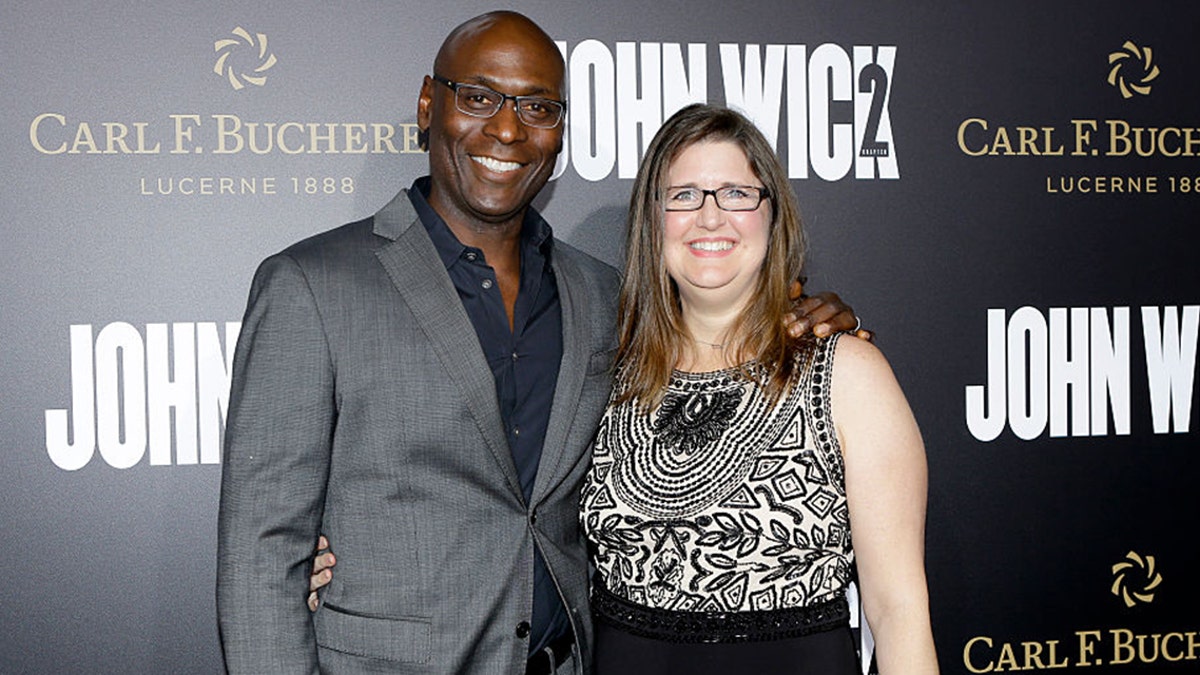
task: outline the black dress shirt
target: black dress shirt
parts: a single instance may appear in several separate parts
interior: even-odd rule
[[[500,413],[527,506],[530,502],[547,428],[563,349],[561,306],[551,262],[553,242],[551,228],[534,209],[528,208],[522,227],[520,247],[520,282],[511,329],[494,269],[487,264],[482,250],[463,245],[427,201],[431,184],[428,177],[417,178],[408,194],[455,287],[475,331],[494,378]],[[542,557],[535,547],[533,612],[531,617],[530,654],[569,631],[568,616]],[[497,570],[497,574],[507,574],[508,570]]]

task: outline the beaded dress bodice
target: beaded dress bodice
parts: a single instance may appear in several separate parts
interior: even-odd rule
[[[738,368],[706,373],[675,372],[659,407],[647,415],[635,400],[609,406],[600,424],[593,450],[593,463],[583,486],[581,519],[599,576],[610,593],[640,605],[676,611],[733,612],[803,607],[841,596],[850,579],[853,559],[841,452],[830,416],[829,391],[836,337],[817,341],[811,349],[797,356],[803,363],[788,392],[773,404],[754,380]],[[745,366],[754,375],[755,364]]]

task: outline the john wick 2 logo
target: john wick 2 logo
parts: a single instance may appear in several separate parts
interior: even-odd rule
[[[978,441],[993,442],[1007,427],[1020,440],[1040,438],[1049,428],[1049,437],[1109,436],[1109,412],[1113,421],[1112,434],[1131,434],[1133,355],[1133,316],[1140,316],[1145,368],[1143,372],[1149,395],[1149,411],[1154,434],[1189,434],[1200,331],[1200,306],[1143,306],[1135,315],[1130,307],[1057,307],[1045,311],[1026,305],[1009,314],[1001,307],[986,310],[987,353],[986,384],[965,387],[965,413],[967,428]]]
[[[975,636],[966,642],[962,652],[963,666],[971,673],[1011,672],[1105,666],[1129,666],[1134,669],[1144,664],[1190,662],[1200,661],[1200,630],[1138,633],[1126,628],[1111,628],[1074,631],[1073,637],[1065,639],[1002,641],[986,635]],[[1128,607],[1154,601],[1154,591],[1164,579],[1156,570],[1155,557],[1130,551],[1123,560],[1112,566],[1114,581],[1110,591]]]

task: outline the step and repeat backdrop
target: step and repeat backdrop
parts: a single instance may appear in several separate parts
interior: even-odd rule
[[[924,431],[930,468],[927,556],[934,628],[944,673],[987,673],[1062,669],[1101,673],[1200,672],[1200,571],[1196,370],[1200,293],[1196,268],[1200,198],[1199,9],[1186,3],[1038,2],[564,2],[515,1],[555,38],[567,60],[571,113],[556,177],[537,202],[561,238],[616,264],[627,194],[646,143],[669,113],[694,100],[744,109],[774,142],[794,181],[812,242],[810,289],[835,289],[858,311],[895,367]],[[415,97],[441,39],[454,25],[492,6],[477,2],[9,3],[0,12],[2,178],[0,484],[5,583],[0,606],[0,673],[221,672],[214,603],[216,506],[232,353],[256,262],[298,239],[372,213],[428,166],[416,140]]]

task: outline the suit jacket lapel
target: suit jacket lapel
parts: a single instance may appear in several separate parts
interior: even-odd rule
[[[574,462],[563,462],[571,429],[574,423],[591,354],[588,332],[589,310],[586,295],[582,290],[586,281],[577,266],[564,261],[564,256],[553,255],[552,266],[555,272],[562,314],[563,352],[551,412],[532,497],[533,504],[539,503],[561,479],[561,472],[569,470]]]
[[[511,453],[506,440],[495,391],[495,384],[474,329],[435,249],[410,202],[406,191],[402,191],[375,216],[374,233],[392,241],[378,250],[376,255],[433,347],[451,382],[460,389],[472,417],[513,492],[520,499],[523,495]]]

